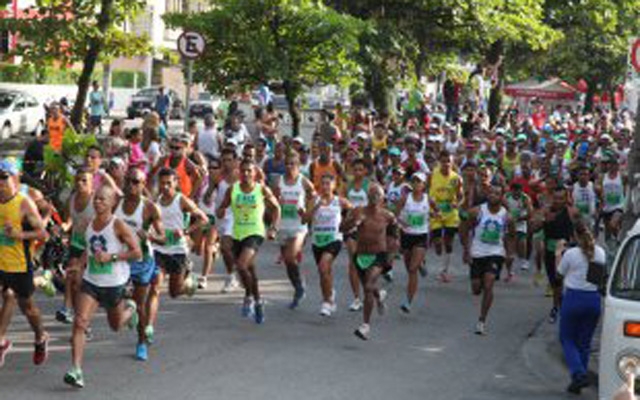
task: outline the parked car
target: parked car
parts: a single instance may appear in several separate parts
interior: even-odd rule
[[[599,366],[599,399],[611,399],[613,395],[626,381],[625,377],[628,371],[633,371],[636,377],[640,376],[640,221],[629,233],[623,242],[613,264],[608,284],[605,293]],[[640,381],[636,378],[636,395],[640,394]]]
[[[204,118],[207,114],[211,114],[215,115],[218,108],[221,102],[220,98],[211,94],[207,92],[203,92],[198,94],[198,98],[192,101],[189,107],[190,108],[189,113],[190,117],[199,118]]]
[[[36,98],[24,92],[15,90],[0,89],[0,139],[6,139],[13,135],[19,135],[27,133],[38,135],[43,131],[45,124],[45,108]]]
[[[127,108],[127,116],[129,120],[143,115],[147,112],[154,110],[156,99],[159,94],[159,87],[153,87],[141,90],[132,97],[130,105]],[[184,105],[177,92],[171,89],[164,88],[171,100],[171,109],[169,113],[169,119],[182,119],[184,116]]]

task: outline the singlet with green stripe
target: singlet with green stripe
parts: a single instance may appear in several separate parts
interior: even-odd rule
[[[240,182],[233,185],[231,196],[231,208],[234,222],[233,229],[233,238],[236,240],[242,240],[250,236],[265,236],[265,226],[263,221],[265,206],[263,190],[261,184],[256,184],[252,191],[248,193],[243,192],[240,186]]]
[[[353,182],[350,183],[347,190],[347,198],[351,204],[355,207],[362,207],[367,206],[368,202],[368,197],[367,192],[368,194],[369,180],[364,178],[361,188],[359,190],[355,188],[355,186]]]

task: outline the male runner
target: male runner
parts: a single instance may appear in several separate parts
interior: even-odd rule
[[[217,230],[220,237],[220,248],[227,275],[222,289],[222,293],[227,293],[235,289],[239,286],[234,270],[235,259],[233,253],[233,238],[232,234],[233,226],[233,215],[230,209],[227,209],[223,217],[218,216],[216,223]],[[215,202],[216,213],[220,207],[229,188],[233,186],[238,180],[239,172],[237,155],[234,149],[226,148],[222,150],[221,167],[221,174],[218,186]]]
[[[440,257],[443,255],[443,246],[445,251],[444,258],[444,264],[439,278],[444,282],[449,282],[451,279],[449,272],[451,261],[451,255],[453,251],[453,240],[458,230],[460,221],[458,208],[463,199],[463,187],[461,178],[452,168],[452,161],[451,156],[448,152],[444,151],[440,154],[439,166],[430,177],[429,186],[429,196],[436,204],[439,212],[439,216],[431,221],[431,240],[435,247],[436,254]]]
[[[202,258],[203,262],[202,274],[198,281],[198,289],[206,289],[208,276],[213,269],[217,253],[218,245],[218,233],[216,227],[216,199],[218,196],[218,187],[220,179],[221,163],[219,159],[210,159],[208,165],[208,180],[202,190],[198,205],[200,209],[204,211],[208,218],[208,222],[202,231],[197,232],[195,236],[195,251],[198,256]]]
[[[186,240],[193,232],[201,228],[207,221],[207,216],[195,204],[191,199],[177,191],[178,179],[176,172],[172,169],[162,168],[158,174],[159,196],[157,200],[165,232],[165,244],[154,246],[156,263],[161,267],[164,273],[169,275],[169,294],[173,298],[183,295],[193,296],[197,288],[197,279],[191,269],[191,263],[189,259],[189,248]],[[195,218],[195,222],[189,225],[189,219],[186,214],[190,215],[191,219]],[[155,321],[151,318],[150,322],[152,326]],[[163,278],[158,277],[158,282]]]
[[[6,160],[0,160],[0,221],[4,221],[0,233],[0,283],[3,301],[0,311],[0,368],[4,365],[5,357],[12,347],[12,342],[5,338],[17,300],[18,305],[28,321],[35,335],[35,348],[33,356],[34,365],[42,365],[48,357],[47,344],[49,336],[44,329],[41,314],[33,299],[34,287],[31,259],[31,242],[35,240],[45,240],[46,234],[42,221],[34,202],[26,196],[20,193],[12,177],[18,175],[18,170],[14,164]]]
[[[64,382],[76,388],[84,388],[82,364],[86,339],[85,333],[95,312],[100,306],[106,309],[108,322],[112,330],[117,331],[127,323],[131,330],[137,325],[138,321],[135,301],[123,302],[126,285],[130,276],[130,270],[128,262],[140,259],[142,255],[138,241],[125,222],[114,216],[112,212],[117,202],[116,194],[112,188],[105,186],[98,190],[93,199],[95,215],[85,230],[87,268],[84,272],[82,286],[77,301],[77,305],[72,334],[72,368],[64,375]]]
[[[256,182],[256,164],[251,160],[243,160],[240,166],[240,180],[228,189],[222,202],[217,211],[218,218],[223,217],[227,208],[231,208],[233,216],[233,250],[239,275],[245,290],[245,297],[242,309],[242,315],[247,317],[253,314],[256,323],[261,325],[264,321],[264,305],[261,300],[255,263],[256,256],[265,236],[265,226],[264,219],[266,208],[270,208],[271,225],[266,232],[267,238],[271,240],[275,239],[280,218],[280,207],[277,200],[269,188],[260,183]]]
[[[166,241],[160,213],[158,206],[143,196],[145,185],[145,174],[140,169],[134,168],[128,171],[125,182],[124,191],[124,197],[117,208],[115,213],[116,217],[125,222],[136,236],[139,241],[142,254],[142,259],[129,262],[131,279],[134,288],[133,297],[136,303],[139,316],[138,331],[138,343],[136,349],[136,358],[141,361],[146,361],[148,357],[147,343],[152,343],[154,334],[153,325],[149,324],[151,313],[155,320],[159,304],[159,293],[158,280],[159,270],[155,262],[151,248],[151,244],[162,244]],[[148,290],[153,281],[153,290]]]
[[[519,266],[523,270],[529,270],[527,242],[528,230],[528,221],[532,214],[532,204],[530,199],[527,194],[523,192],[523,187],[517,183],[511,183],[510,190],[506,195],[504,204],[508,211],[515,225],[515,235],[510,237]],[[514,274],[511,268],[511,263],[507,263],[508,275],[505,281],[509,282],[513,278]]]
[[[587,225],[591,229],[595,231],[597,195],[592,181],[591,180],[591,171],[587,165],[583,164],[578,169],[578,180],[573,186],[571,194],[572,205],[579,211],[582,219]]]
[[[351,210],[352,206],[347,200],[334,194],[335,188],[335,179],[333,175],[327,173],[322,179],[318,198],[307,197],[307,211],[303,219],[303,223],[311,223],[312,249],[320,277],[320,286],[323,300],[320,311],[320,315],[329,317],[336,312],[335,291],[333,287],[333,263],[341,250],[343,236],[340,230],[342,219],[342,213]]]
[[[610,155],[603,160],[605,171],[601,180],[599,189],[601,196],[601,215],[604,221],[605,229],[605,241],[608,252],[615,252],[619,243],[619,234],[621,227],[623,211],[624,211],[625,197],[624,195],[627,183],[620,170],[618,161],[614,156]]]
[[[506,238],[506,234],[513,231],[513,225],[510,217],[506,209],[503,205],[503,189],[499,186],[493,186],[488,196],[488,201],[479,206],[471,208],[467,211],[469,217],[463,227],[461,234],[464,250],[463,256],[464,262],[470,265],[471,286],[473,294],[477,296],[483,294],[479,319],[476,325],[475,333],[483,336],[486,332],[486,320],[493,301],[493,286],[508,253],[508,244]],[[506,261],[510,264],[511,260],[509,256]]]
[[[279,238],[281,247],[281,252],[287,271],[288,277],[294,289],[294,296],[289,308],[296,309],[305,295],[305,289],[300,274],[298,259],[302,251],[308,228],[301,218],[304,213],[307,201],[315,196],[315,192],[312,183],[300,173],[300,161],[297,153],[291,153],[285,157],[285,173],[276,186],[274,193],[279,200],[281,209],[281,217]]]
[[[375,299],[377,303],[378,311],[381,315],[384,311],[384,298],[377,285],[378,278],[388,267],[387,236],[396,237],[398,225],[395,216],[384,208],[384,190],[377,184],[370,184],[368,191],[368,205],[354,209],[347,217],[343,225],[343,231],[357,229],[358,239],[353,261],[364,288],[365,294],[363,312],[363,323],[353,333],[362,340],[368,340],[370,333],[370,321]]]

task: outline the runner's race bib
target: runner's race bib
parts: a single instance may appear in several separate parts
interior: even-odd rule
[[[407,218],[407,221],[408,225],[412,228],[419,228],[424,226],[425,224],[425,215],[423,214],[409,214]]]
[[[297,204],[283,204],[281,208],[282,212],[282,218],[287,219],[296,219],[299,217]]]
[[[332,231],[328,233],[315,233],[314,236],[314,244],[319,247],[323,247],[335,241],[335,235]]]
[[[449,213],[453,211],[453,208],[451,203],[449,202],[440,202],[442,203],[438,203],[438,208],[441,212],[445,213]]]
[[[481,242],[488,244],[494,245],[500,243],[500,231],[496,229],[490,229],[484,228],[482,233],[481,234],[480,238]]]
[[[100,263],[96,261],[94,256],[89,256],[88,261],[89,273],[92,275],[111,275],[113,272],[113,262]]]

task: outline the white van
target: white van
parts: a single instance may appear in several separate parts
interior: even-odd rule
[[[635,370],[636,376],[640,376],[640,223],[636,223],[623,242],[616,256],[607,286],[601,343],[599,371],[599,400],[611,400],[613,395],[623,384],[627,371]],[[636,395],[640,394],[640,382],[636,379]]]

